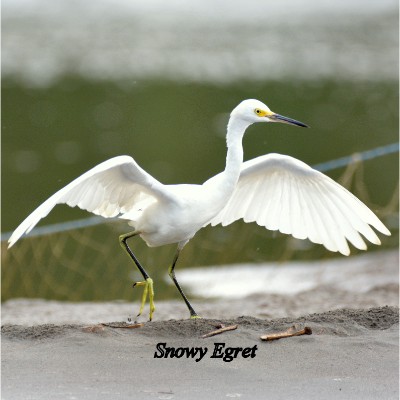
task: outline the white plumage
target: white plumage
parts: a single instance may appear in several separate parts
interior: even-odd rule
[[[23,235],[27,233],[58,204],[67,204],[72,207],[76,206],[106,218],[117,217],[128,220],[136,231],[120,239],[127,250],[126,239],[137,234],[150,246],[158,246],[170,243],[178,243],[178,251],[169,274],[173,275],[173,270],[180,251],[199,229],[209,224],[225,226],[239,219],[249,222],[254,222],[271,230],[275,230],[324,245],[328,250],[346,255],[350,253],[348,241],[364,251],[367,247],[360,233],[370,242],[379,245],[380,240],[370,226],[387,235],[391,235],[388,230],[369,208],[348,191],[328,177],[298,160],[291,157],[277,154],[268,154],[243,163],[242,138],[248,126],[257,122],[278,122],[306,127],[303,123],[274,113],[264,104],[256,100],[245,100],[232,111],[227,130],[227,157],[225,170],[207,181],[202,185],[164,185],[147,173],[130,156],[121,156],[105,161],[82,175],[50,197],[22,222],[9,238],[9,248]],[[175,280],[175,276],[171,276],[189,307],[192,316],[197,316]],[[149,277],[133,257],[144,277],[146,282]]]
[[[290,234],[299,239],[309,239],[315,243],[322,244],[331,251],[349,255],[350,251],[347,240],[351,242],[356,248],[363,250],[367,248],[365,243],[358,232],[362,233],[370,242],[379,245],[380,240],[370,226],[371,225],[384,234],[390,234],[387,229],[371,210],[347,190],[322,173],[313,169],[303,162],[288,156],[277,154],[269,154],[243,163],[239,180],[235,189],[227,204],[217,216],[210,221],[212,227],[220,223],[225,226],[241,218],[246,222],[254,222],[271,230],[278,230],[283,233]],[[218,179],[218,175],[210,180]]]
[[[151,199],[155,202],[154,194],[162,195],[163,185],[157,181],[138,166],[136,162],[129,156],[120,156],[108,160],[98,165],[85,173],[57,192],[42,204],[21,223],[9,239],[9,248],[24,234],[29,233],[34,226],[52,210],[56,204],[66,204],[72,207],[77,207],[107,218],[115,217],[133,209],[142,202]]]

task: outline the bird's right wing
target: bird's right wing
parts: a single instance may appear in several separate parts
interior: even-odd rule
[[[254,222],[271,230],[278,230],[283,233],[290,234],[299,239],[309,238],[312,242],[322,244],[330,251],[338,251],[345,255],[350,253],[346,239],[359,249],[366,249],[366,245],[359,232],[374,244],[380,244],[379,239],[369,225],[387,235],[391,235],[389,231],[370,209],[347,190],[327,176],[294,158],[278,154],[269,154],[248,161],[243,164],[237,185],[231,197],[224,208],[209,222],[214,226],[220,223],[225,226],[241,218],[246,222]],[[208,180],[208,184],[218,185],[222,175],[220,174]]]
[[[143,203],[173,196],[164,188],[166,187],[145,171],[130,156],[119,156],[103,162],[80,176],[56,193],[43,203],[22,222],[13,233],[9,240],[9,248],[23,235],[27,233],[58,204],[66,204],[72,207],[78,207],[104,217],[109,218],[132,211],[139,202]]]

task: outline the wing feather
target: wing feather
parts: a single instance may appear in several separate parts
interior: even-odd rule
[[[362,215],[358,202],[351,201],[354,200],[349,196],[345,197],[342,193],[334,191],[336,192],[332,192],[332,196],[336,201],[343,213],[349,220],[352,226],[355,230],[359,232],[372,243],[378,245],[382,244],[376,234],[371,228],[367,221],[369,219]],[[353,211],[356,209],[359,213]]]
[[[295,238],[302,239],[307,239],[307,219],[302,211],[305,207],[304,199],[298,186],[296,179],[292,178],[292,186],[291,199],[291,204],[292,216],[298,216],[295,218],[291,217],[292,230],[292,234]]]
[[[246,222],[255,222],[271,230],[278,230],[283,233],[290,234],[299,239],[309,238],[312,242],[322,244],[329,250],[347,255],[351,252],[347,240],[360,250],[368,248],[360,234],[374,244],[380,244],[380,240],[371,226],[386,235],[390,235],[389,231],[370,209],[352,194],[330,178],[300,161],[291,157],[277,154],[269,154],[243,163],[240,177],[232,196],[222,211],[209,222],[214,226],[220,223],[225,226],[241,218]],[[220,177],[213,177],[209,182]]]
[[[347,243],[346,238],[342,235],[338,235],[334,232],[340,230],[335,220],[335,216],[332,214],[334,210],[330,205],[329,201],[320,193],[319,189],[319,185],[316,181],[311,184],[316,195],[313,196],[313,200],[316,205],[317,212],[321,215],[321,220],[322,224],[325,229],[326,234],[329,239],[329,246],[326,242],[321,243],[329,250],[334,252],[338,251],[346,255],[350,255],[350,250]],[[337,214],[340,215],[340,212]]]
[[[139,202],[143,204],[149,204],[153,201],[164,199],[174,199],[174,195],[168,191],[164,185],[159,182],[146,172],[129,156],[120,156],[108,160],[96,166],[79,177],[57,192],[43,203],[22,222],[13,233],[9,240],[9,248],[24,234],[28,232],[58,204],[66,204],[72,207],[77,207],[107,218],[127,213],[135,209],[135,205]]]
[[[301,180],[295,180],[295,188],[294,192],[296,196],[293,201],[299,202],[301,205],[300,211],[304,225],[303,235],[299,238],[304,239],[309,238],[310,240],[313,235],[313,217],[305,195],[304,193],[307,189],[306,182],[301,182]]]
[[[313,196],[310,196],[310,190],[305,190],[302,192],[305,199],[307,205],[307,209],[310,221],[308,236],[309,234],[309,239],[315,243],[324,244],[328,248],[330,248],[330,241],[331,240],[327,239],[325,229],[321,219],[321,215],[315,207]]]
[[[357,230],[353,228],[345,214],[331,197],[329,192],[326,192],[325,188],[320,185],[316,185],[317,189],[320,194],[322,199],[322,203],[326,205],[328,210],[330,210],[330,214],[332,222],[335,226],[335,230],[340,230],[341,226],[346,233],[346,238],[339,235],[338,237],[341,238],[340,242],[343,249],[342,254],[346,253],[350,254],[350,250],[348,247],[346,239],[350,241],[355,247],[361,250],[366,250],[367,248],[366,244],[362,239]]]
[[[291,221],[295,218],[291,217],[291,213],[293,210],[291,202],[292,198],[291,197],[291,187],[292,183],[290,177],[287,178],[282,186],[282,194],[280,212],[280,226],[279,231],[286,234],[292,232],[291,225]]]
[[[274,174],[272,184],[273,184],[274,192],[272,201],[270,202],[269,213],[268,217],[266,221],[266,227],[271,230],[278,230],[279,226],[279,208],[281,200],[282,194],[282,185],[278,184],[279,180],[277,174]]]

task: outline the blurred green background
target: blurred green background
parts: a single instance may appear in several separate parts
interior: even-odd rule
[[[278,4],[266,2],[259,6],[269,11],[264,18],[250,6],[254,3],[229,2],[230,12],[219,8],[210,13],[214,6],[210,0],[194,11],[176,1],[166,6],[158,2],[161,14],[149,15],[146,2],[129,5],[123,1],[113,4],[104,0],[98,8],[77,2],[72,6],[62,0],[57,6],[44,0],[31,0],[19,11],[11,1],[5,1],[3,13],[2,144],[2,232],[12,231],[36,206],[80,174],[107,158],[123,154],[132,155],[139,164],[163,183],[201,183],[225,167],[225,130],[230,111],[244,98],[258,98],[276,112],[306,122],[312,129],[304,130],[282,125],[252,126],[244,138],[245,160],[273,151],[290,155],[312,165],[398,141],[397,20],[393,15],[398,3],[386,0],[368,12],[360,9],[357,1],[339,2],[333,10],[327,4],[309,9],[298,8],[296,1],[288,2],[299,14],[292,21]],[[132,299],[131,281],[139,277],[118,244],[118,235],[131,229],[122,222],[34,238],[23,239],[9,252],[2,241],[2,300],[14,297],[37,297],[67,300],[89,300]],[[231,263],[323,258],[335,256],[319,246],[238,222],[226,228],[205,228],[186,246],[178,266],[189,267]],[[382,240],[384,248],[395,248],[398,242],[397,209],[398,153],[363,162],[355,171],[349,188],[380,216],[395,234]],[[157,298],[175,297],[176,293],[163,279],[176,247],[149,249],[137,240],[131,245],[157,282]],[[83,218],[89,215],[81,210],[58,206],[40,225]],[[328,173],[337,180],[346,170],[342,168]]]

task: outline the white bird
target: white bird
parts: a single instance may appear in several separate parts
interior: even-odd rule
[[[231,113],[227,128],[227,153],[225,170],[201,185],[186,184],[164,185],[147,173],[129,156],[120,156],[107,160],[88,171],[57,192],[42,204],[20,224],[9,239],[9,247],[13,246],[20,237],[28,232],[58,204],[75,206],[106,218],[116,217],[128,220],[135,231],[119,236],[120,244],[133,260],[143,276],[143,280],[134,284],[144,286],[139,316],[149,296],[150,321],[155,310],[153,282],[128,245],[127,239],[139,235],[150,247],[178,243],[177,251],[169,270],[169,274],[189,309],[191,318],[198,317],[176,279],[174,269],[181,250],[197,231],[210,224],[214,226],[218,224],[225,226],[241,218],[246,222],[254,222],[271,230],[275,230],[323,245],[331,251],[349,255],[350,251],[347,241],[351,242],[356,248],[364,250],[368,248],[360,234],[377,246],[381,242],[370,225],[385,235],[390,235],[389,231],[370,209],[348,191],[330,178],[300,161],[289,156],[277,154],[269,154],[244,162],[242,141],[245,131],[251,124],[259,122],[278,122],[306,127],[303,123],[272,112],[267,106],[258,100],[243,100]]]

